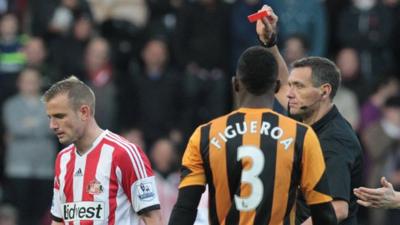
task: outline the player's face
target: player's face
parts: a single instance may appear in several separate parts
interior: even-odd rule
[[[74,142],[78,140],[81,136],[83,132],[84,128],[84,124],[80,117],[79,111],[74,109],[68,98],[67,94],[61,94],[57,95],[46,103],[46,109],[50,122],[49,127],[53,130],[61,144],[69,144]]]
[[[318,106],[318,98],[320,95],[320,89],[314,86],[312,82],[312,71],[310,67],[301,67],[299,68],[294,68],[291,72],[288,81],[289,86],[289,90],[287,94],[289,107],[290,107],[290,113],[293,115],[302,115],[308,113]]]

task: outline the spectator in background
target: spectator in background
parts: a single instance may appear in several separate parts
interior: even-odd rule
[[[114,65],[122,71],[126,71],[128,68],[129,62],[132,57],[139,58],[139,53],[144,43],[144,32],[149,20],[149,9],[147,4],[147,0],[88,0],[94,15],[95,22],[100,26],[101,33],[104,38],[107,39],[110,44],[112,52]]]
[[[362,139],[369,158],[367,186],[370,187],[377,187],[380,183],[380,177],[385,174],[397,187],[400,185],[400,179],[397,171],[399,161],[400,139],[400,96],[394,96],[388,98],[385,102],[382,111],[382,118],[369,126],[362,134],[363,139]],[[384,210],[372,209],[370,211],[370,224],[384,224],[384,218],[385,214]],[[383,170],[386,166],[386,172]]]
[[[337,91],[336,96],[333,102],[337,107],[339,111],[345,119],[349,122],[353,129],[354,130],[358,130],[358,128],[360,120],[360,114],[359,103],[356,95],[352,90],[345,87],[344,86],[340,86]]]
[[[394,16],[394,22],[393,20],[394,25],[393,32],[390,44],[390,48],[394,49],[393,50],[394,56],[394,62],[399,62],[400,60],[400,41],[399,43],[400,37],[400,16]],[[396,0],[384,0],[383,3],[388,7],[389,7],[392,12],[393,15],[400,15],[400,1]],[[400,65],[399,63],[395,63],[397,77],[400,81]]]
[[[16,92],[16,88],[15,85],[18,74],[23,68],[25,64],[25,57],[23,53],[23,48],[25,44],[27,37],[23,35],[19,35],[18,31],[19,29],[18,24],[18,20],[14,14],[6,14],[1,17],[0,22],[0,105],[4,99]]]
[[[176,35],[174,46],[180,66],[186,69],[189,67],[196,67],[200,69],[205,69],[209,71],[213,69],[218,69],[225,73],[227,71],[228,65],[230,44],[229,26],[230,28],[229,11],[228,6],[221,1],[217,0],[198,0],[200,1],[188,2],[178,11],[178,17]]]
[[[348,48],[340,50],[336,60],[336,63],[341,72],[342,78],[342,85],[339,86],[336,96],[333,102],[346,120],[349,122],[354,130],[358,130],[360,119],[360,112],[359,99],[356,93],[353,88],[349,88],[345,85],[353,79],[358,79],[358,73],[359,63],[357,54],[354,49]],[[365,92],[365,87],[363,87],[361,82],[357,84],[358,88],[361,92],[361,88],[364,88],[364,94]]]
[[[26,66],[30,68],[34,68],[39,71],[42,76],[43,80],[42,85],[47,86],[53,83],[61,78],[57,69],[46,61],[47,55],[47,51],[42,39],[38,37],[34,37],[29,40],[26,44],[24,48],[24,52],[26,59]]]
[[[56,35],[62,35],[60,36],[66,35],[70,31],[74,24],[76,18],[84,17],[91,18],[91,11],[89,6],[86,0],[61,0],[59,4],[55,9],[48,26],[49,32]]]
[[[230,64],[231,71],[235,71],[237,61],[241,53],[246,49],[251,46],[256,45],[259,43],[257,36],[254,32],[254,24],[249,23],[247,16],[257,11],[261,8],[265,1],[266,0],[240,0],[233,3],[231,11],[231,21],[232,47],[232,55],[231,59]]]
[[[117,91],[114,82],[114,73],[110,57],[110,48],[108,42],[102,38],[93,38],[88,44],[84,57],[84,62],[85,74],[83,78],[96,95],[96,113],[95,118],[101,127],[107,127],[111,129],[115,128],[116,110],[117,105],[116,100]]]
[[[57,145],[49,128],[44,106],[40,99],[41,76],[37,70],[28,68],[22,71],[18,79],[18,94],[12,97],[5,102],[3,110],[3,121],[5,125],[6,154],[5,163],[5,173],[7,180],[5,188],[5,201],[10,203],[17,207],[20,217],[20,225],[36,225],[49,207],[48,203],[51,201],[51,191],[53,171],[53,163],[56,153]]]
[[[176,202],[178,195],[178,187],[180,180],[178,157],[177,150],[172,140],[161,138],[154,143],[150,153],[150,159],[154,167],[154,171],[160,203],[162,206],[161,210],[162,218],[162,224],[167,225],[174,205]],[[208,216],[208,194],[206,189],[206,192],[202,194],[200,202],[198,206],[196,219],[194,225],[209,225]]]
[[[286,62],[286,64],[290,66],[295,61],[307,56],[308,54],[308,45],[307,41],[302,35],[294,34],[287,38],[284,44],[284,49],[283,56]]]
[[[14,207],[10,205],[5,204],[0,206],[0,225],[17,225],[18,217],[18,213]]]
[[[167,139],[162,138],[155,141],[155,142],[150,152],[150,159],[152,163],[156,180],[157,188],[157,192],[159,196],[160,204],[162,205],[161,209],[162,223],[164,225],[168,224],[169,218],[178,195],[178,190],[177,188],[179,184],[180,178],[178,163],[178,157],[177,150],[174,145],[171,141]]]
[[[361,65],[361,73],[367,82],[368,87],[372,87],[381,78],[378,76],[392,66],[392,51],[389,45],[393,27],[393,18],[389,9],[378,3],[378,0],[352,0],[352,4],[343,11],[340,15],[337,36],[341,45],[344,46],[349,46],[356,49],[360,53]]]
[[[180,75],[169,65],[169,51],[165,41],[159,38],[151,38],[144,47],[141,54],[143,65],[134,65],[129,79],[121,89],[125,90],[123,96],[133,96],[130,98],[123,97],[120,102],[121,110],[125,111],[121,117],[121,122],[125,121],[123,125],[134,126],[140,129],[143,133],[146,141],[146,145],[150,146],[159,138],[166,135],[172,135],[179,132],[178,136],[182,136],[181,132],[184,128],[185,119],[183,117],[184,102]]]
[[[224,2],[217,0],[198,0],[200,1],[189,2],[184,5],[178,13],[178,18],[174,43],[176,55],[179,64],[185,71],[185,80],[184,82],[185,92],[188,97],[191,104],[187,107],[192,110],[186,113],[191,116],[193,124],[191,125],[190,132],[194,129],[196,125],[221,115],[227,111],[227,76],[229,64],[230,34],[229,30],[230,24],[230,19],[229,8]]]
[[[75,21],[73,28],[71,32],[68,36],[58,39],[53,42],[49,43],[50,47],[50,63],[56,65],[59,70],[61,74],[67,75],[74,74],[78,76],[78,77],[82,77],[84,73],[84,53],[87,46],[94,33],[93,25],[89,18],[85,17],[81,17]]]
[[[364,78],[361,74],[361,68],[359,55],[356,49],[349,47],[344,47],[338,51],[338,53],[336,56],[336,63],[341,71],[342,77],[342,86],[353,91],[356,95],[359,103],[361,104],[365,101],[368,96],[366,96],[366,92],[369,92],[366,82]]]
[[[288,0],[284,1],[280,0],[267,0],[266,3],[272,7],[280,18],[278,22],[280,28],[278,37],[279,37],[281,43],[286,40],[293,34],[302,34],[310,45],[309,47],[310,55],[317,56],[323,56],[326,54],[327,44],[327,20],[324,6],[322,2],[317,0],[302,0],[304,1]]]
[[[372,93],[369,97],[367,101],[362,104],[361,111],[361,119],[360,123],[359,132],[361,133],[370,125],[374,122],[379,120],[382,115],[382,108],[385,102],[389,97],[397,94],[400,90],[400,86],[399,82],[395,77],[391,76],[392,77],[386,77],[376,84],[372,91]]]
[[[125,128],[121,133],[122,136],[132,143],[134,143],[140,147],[142,149],[148,149],[145,147],[147,147],[144,140],[143,132],[138,129],[134,128]]]
[[[8,8],[8,0],[0,0],[0,13],[2,14],[6,12]]]
[[[337,50],[341,48],[342,47],[339,42],[337,38],[338,26],[338,20],[339,22],[341,12],[350,5],[351,1],[352,0],[323,0],[322,2],[324,3],[327,13],[328,22],[327,26],[328,34],[327,40],[328,48],[328,56],[333,56],[337,54]]]
[[[151,16],[149,20],[148,29],[151,35],[162,35],[172,36],[175,29],[176,23],[177,17],[176,19],[176,14],[179,9],[183,4],[184,0],[166,0],[162,1],[158,0],[148,0],[147,2],[149,6]]]
[[[93,11],[94,18],[97,24],[101,24],[108,20],[119,20],[126,21],[130,23],[138,28],[143,28],[147,24],[149,16],[149,12],[148,7],[145,0],[115,0],[111,1],[107,0],[87,0],[90,5],[90,7]]]

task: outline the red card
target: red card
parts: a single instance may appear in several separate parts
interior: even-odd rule
[[[248,19],[250,23],[253,23],[262,18],[268,15],[267,11],[261,11],[256,13],[255,13],[248,16]]]

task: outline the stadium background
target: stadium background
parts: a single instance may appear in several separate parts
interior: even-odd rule
[[[399,97],[400,59],[400,1],[394,0],[161,0],[0,0],[0,73],[1,143],[0,148],[1,188],[0,225],[13,225],[13,217],[21,219],[19,225],[34,217],[39,221],[26,224],[49,224],[47,209],[50,205],[53,159],[60,147],[47,128],[45,116],[29,103],[25,105],[12,104],[16,95],[30,96],[37,101],[41,92],[53,82],[72,74],[87,82],[94,90],[97,97],[96,116],[100,126],[117,132],[143,147],[151,159],[157,173],[165,221],[176,198],[176,187],[179,180],[178,163],[186,141],[195,126],[230,110],[233,104],[230,87],[230,78],[234,75],[236,59],[246,47],[257,44],[254,25],[247,22],[246,17],[265,4],[271,5],[279,17],[279,46],[288,64],[299,58],[309,55],[325,56],[335,61],[341,70],[343,83],[334,102],[358,133],[365,149],[365,183],[369,186],[378,186],[377,179],[383,174],[400,189],[400,101]],[[360,209],[360,225],[396,224],[400,215],[398,211],[370,211]],[[28,75],[24,85],[17,85],[18,75],[37,73],[41,76]],[[6,190],[25,193],[10,201]],[[39,87],[38,78],[42,81]]]

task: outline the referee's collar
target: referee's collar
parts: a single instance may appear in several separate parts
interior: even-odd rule
[[[319,130],[324,126],[333,120],[334,116],[335,118],[339,113],[338,109],[337,108],[335,105],[333,105],[329,112],[326,114],[319,120],[310,126],[315,130],[313,131],[317,131]]]

